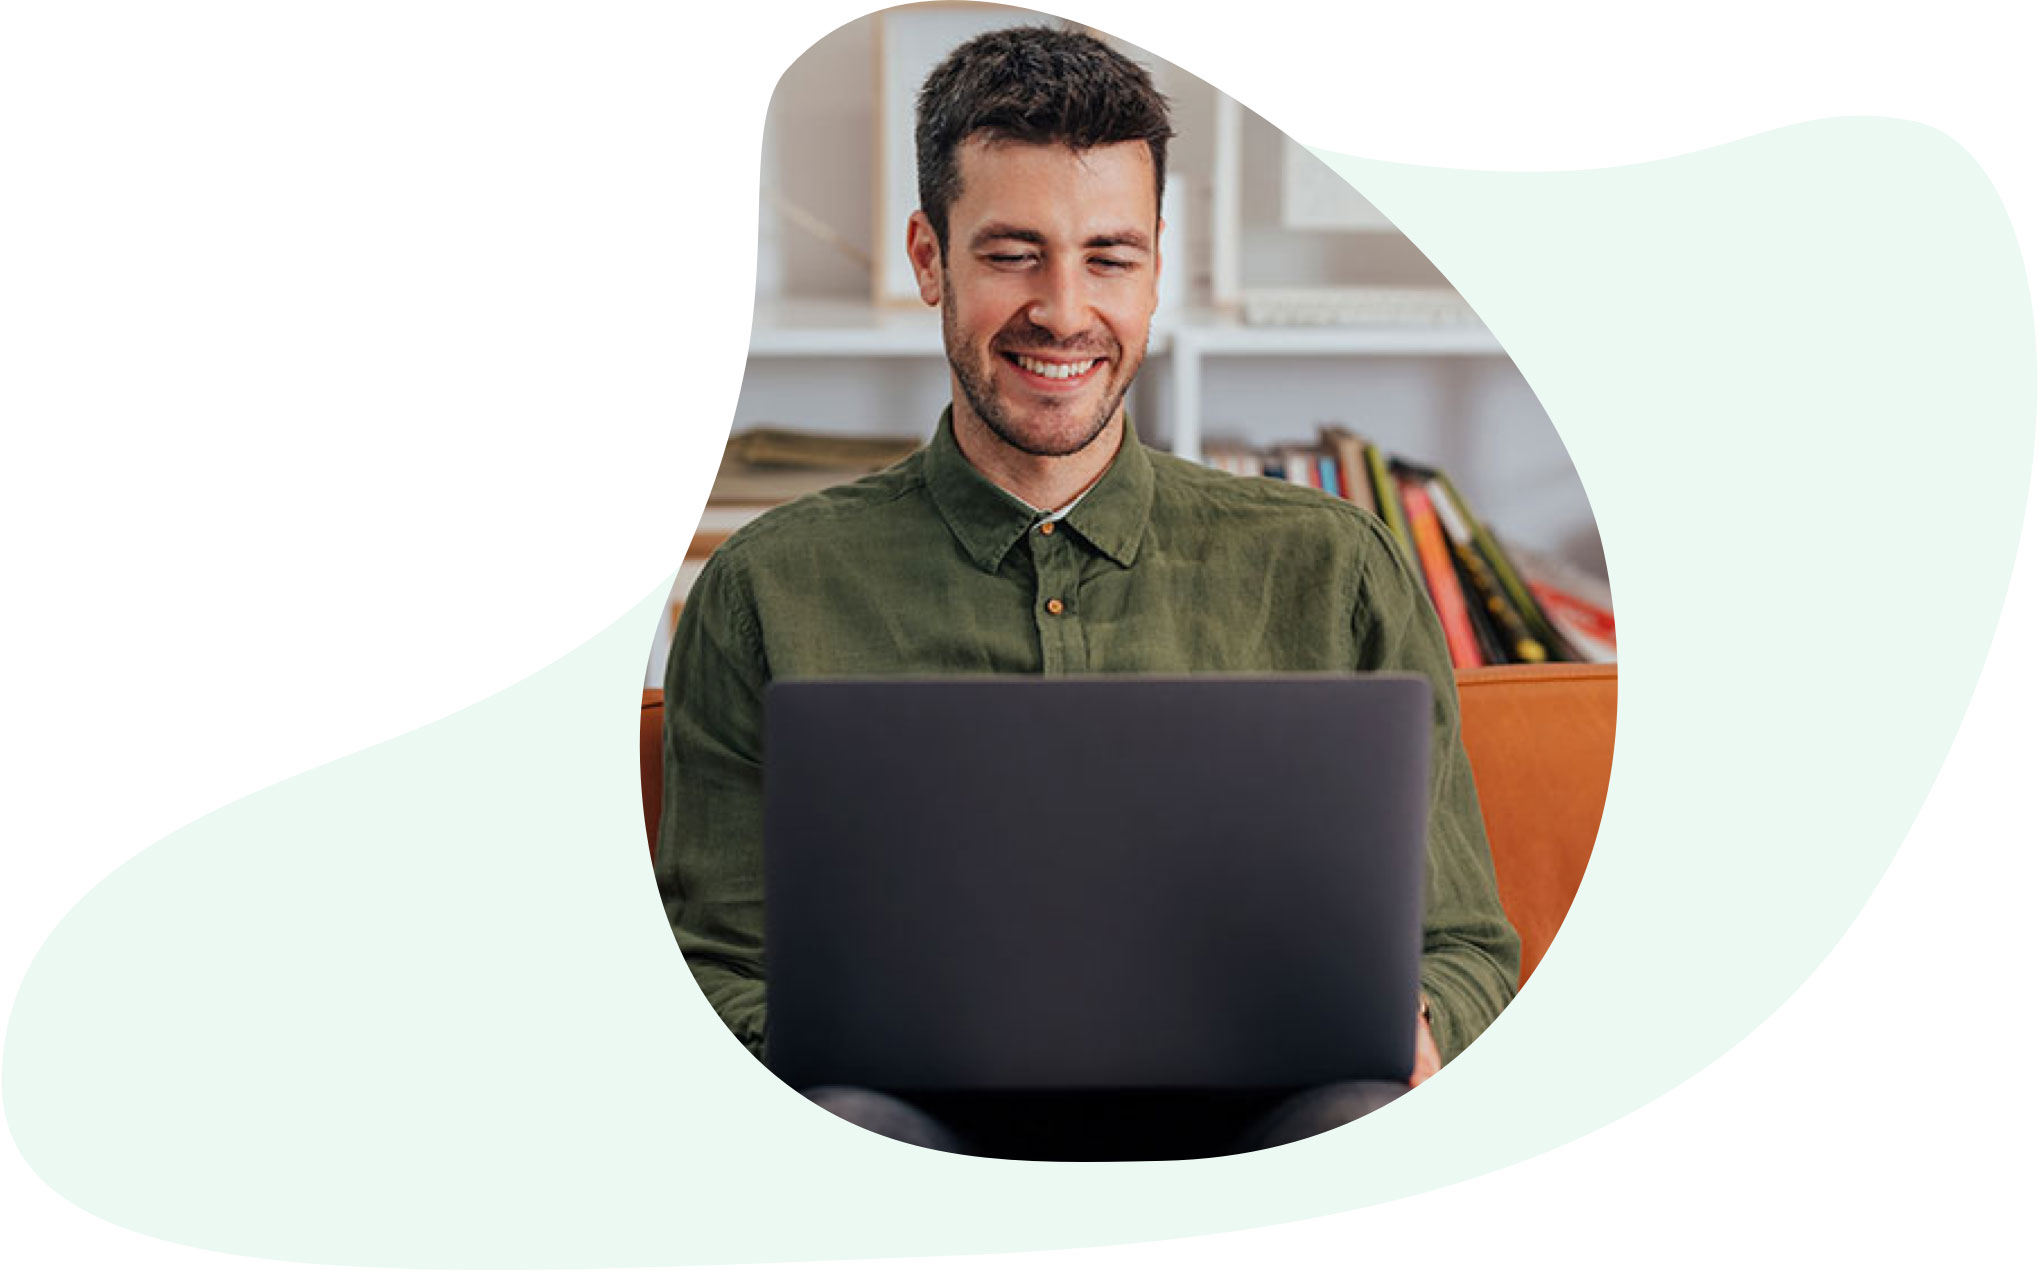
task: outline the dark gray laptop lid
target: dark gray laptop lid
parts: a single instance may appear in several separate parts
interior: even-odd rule
[[[896,1090],[1293,1087],[1354,1078],[1406,1079],[1413,1051],[1425,861],[1430,684],[1418,676],[1106,677],[777,682],[767,691],[765,797],[769,1065],[795,1088],[842,1082]]]

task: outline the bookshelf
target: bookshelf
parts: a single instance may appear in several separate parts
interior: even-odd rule
[[[1207,375],[1222,373],[1224,358],[1505,358],[1501,345],[1484,326],[1252,326],[1217,310],[1201,310],[1171,333],[1162,363],[1170,386],[1169,448],[1182,457],[1200,461],[1204,436],[1203,387]]]
[[[759,299],[754,318],[748,352],[753,363],[796,358],[848,359],[857,358],[942,358],[942,345],[938,315],[931,310],[884,309],[863,300],[836,297]]]
[[[1148,349],[1147,380],[1165,376],[1172,394],[1166,414],[1168,449],[1183,457],[1199,461],[1204,431],[1200,408],[1204,376],[1222,371],[1211,360],[1230,357],[1506,358],[1498,340],[1482,326],[1253,326],[1212,307],[1179,315],[1164,326],[1157,323]],[[749,353],[756,375],[770,376],[773,362],[797,358],[836,360],[917,358],[936,363],[927,370],[939,377],[942,351],[938,319],[932,311],[897,309],[845,298],[761,299],[753,324]]]

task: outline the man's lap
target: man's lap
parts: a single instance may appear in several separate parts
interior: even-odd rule
[[[808,1097],[830,1111],[875,1133],[938,1150],[1003,1158],[1050,1160],[1147,1160],[1204,1158],[1287,1144],[1355,1120],[1406,1092],[1405,1086],[1380,1081],[1352,1081],[1300,1091],[1208,1091],[1001,1093],[910,1093],[900,1096],[836,1085],[808,1091]]]

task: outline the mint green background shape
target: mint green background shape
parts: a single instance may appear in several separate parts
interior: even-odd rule
[[[1565,929],[1530,987],[1482,1040],[1422,1091],[1349,1128],[1273,1152],[1207,1161],[1081,1165],[965,1159],[894,1144],[830,1119],[775,1082],[726,1035],[691,984],[656,904],[639,814],[634,704],[662,589],[566,659],[466,711],[231,804],[151,847],[94,889],[50,936],[24,981],[5,1041],[4,1107],[19,1149],[47,1183],[93,1214],[151,1235],[229,1252],[364,1265],[536,1267],[754,1261],[1011,1250],[1188,1236],[1326,1214],[1446,1185],[1565,1143],[1661,1095],[1735,1043],[1795,989],[1841,935],[1888,864],[1949,747],[2001,606],[2032,460],[2034,334],[2022,266],[2001,205],[1977,166],[1946,136],[1906,122],[1848,118],[1798,126],[1690,156],[1614,170],[1538,175],[1455,173],[1329,157],[1430,254],[1496,330],[1558,425],[1594,503],[1620,607],[1623,678],[1618,754],[1596,858]]]

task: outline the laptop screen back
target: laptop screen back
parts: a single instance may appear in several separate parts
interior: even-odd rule
[[[841,1083],[895,1090],[1282,1088],[1359,1078],[1406,1079],[1413,1050],[1422,921],[1431,689],[1420,676],[1317,676],[1016,678],[782,682],[767,691],[765,795],[768,998],[767,1063],[795,1088]]]

